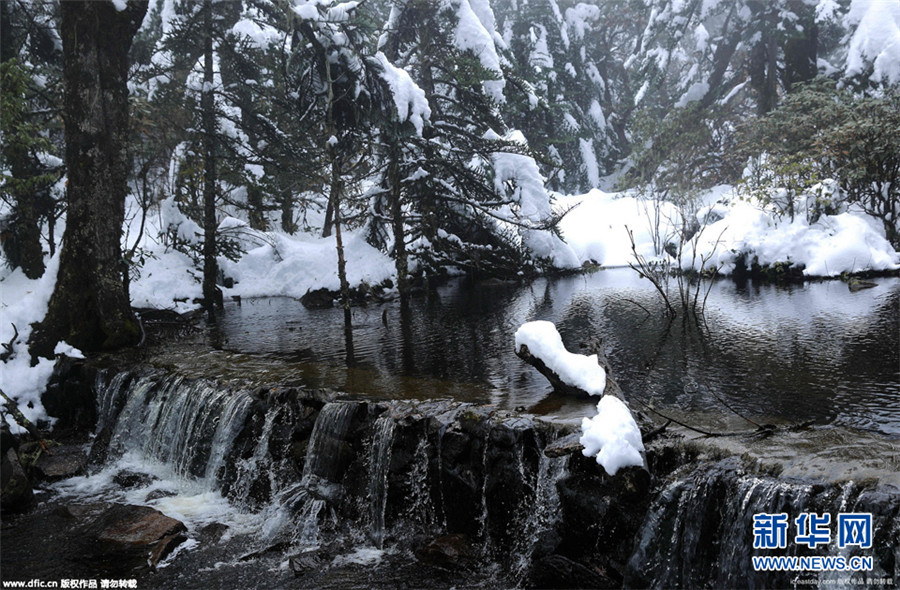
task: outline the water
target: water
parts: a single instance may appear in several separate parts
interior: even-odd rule
[[[258,299],[228,306],[219,327],[191,345],[190,355],[177,347],[156,356],[157,364],[222,379],[296,380],[308,387],[323,387],[386,399],[446,398],[520,409],[568,422],[592,413],[594,401],[552,395],[547,381],[515,356],[512,343],[515,330],[526,320],[547,319],[556,323],[570,351],[583,351],[582,344],[601,341],[616,378],[630,400],[651,403],[677,417],[688,414],[711,430],[733,429],[750,425],[725,408],[726,404],[757,423],[785,424],[810,421],[865,429],[900,435],[900,279],[875,279],[877,287],[853,293],[840,281],[813,282],[794,286],[737,286],[729,280],[716,281],[709,296],[704,325],[666,320],[652,286],[629,269],[612,269],[585,276],[535,281],[527,285],[451,283],[414,302],[409,316],[402,315],[396,302],[353,309],[353,356],[348,360],[341,309],[307,310],[295,300],[284,298]]]
[[[405,579],[427,588],[448,574],[416,556],[433,540],[470,547],[469,563],[458,570],[451,586],[485,587],[528,585],[542,558],[561,558],[594,567],[637,586],[715,587],[787,585],[790,580],[749,572],[751,521],[757,512],[873,512],[880,547],[900,546],[900,467],[892,438],[833,426],[798,432],[782,431],[764,439],[733,437],[703,442],[702,459],[680,462],[659,458],[654,471],[659,487],[637,502],[619,478],[602,478],[595,463],[578,455],[547,458],[542,449],[559,435],[559,427],[544,420],[451,402],[384,402],[332,400],[289,388],[255,392],[173,374],[119,375],[98,378],[99,426],[110,431],[108,461],[89,475],[55,483],[39,524],[53,526],[54,505],[100,501],[149,505],[185,523],[189,539],[177,555],[169,557],[146,582],[155,587],[256,586],[262,580],[275,587],[291,585],[293,556],[317,561],[300,574],[308,587],[393,586]],[[878,553],[878,576],[896,575],[891,555]],[[67,563],[50,561],[40,575],[55,575]],[[138,476],[133,484],[123,483],[122,472]],[[209,528],[224,530],[218,540],[209,538]],[[22,525],[22,539],[39,541]],[[22,556],[39,550],[29,544]]]

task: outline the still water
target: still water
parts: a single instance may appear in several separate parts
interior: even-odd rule
[[[834,424],[900,436],[900,278],[875,279],[877,287],[852,293],[840,280],[789,286],[738,286],[728,279],[715,282],[709,294],[704,322],[667,321],[653,287],[629,269],[610,269],[583,276],[537,280],[526,285],[453,282],[415,301],[409,314],[402,315],[396,302],[353,309],[352,349],[346,337],[341,309],[308,310],[295,300],[284,298],[255,299],[227,306],[219,325],[204,336],[207,347],[168,351],[156,363],[225,380],[269,382],[284,381],[382,398],[448,398],[528,411],[567,422],[592,414],[596,401],[555,395],[544,378],[513,354],[513,333],[524,322],[541,318],[555,322],[569,351],[584,351],[583,344],[601,342],[614,375],[634,408],[653,407],[671,417],[687,417],[709,429],[754,428],[738,414],[760,424]]]

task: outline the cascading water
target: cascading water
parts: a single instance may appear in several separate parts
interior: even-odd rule
[[[369,500],[371,523],[370,536],[376,547],[381,548],[383,545],[388,482],[388,471],[390,466],[391,452],[394,430],[394,419],[389,415],[382,415],[375,421],[371,451],[371,470],[369,490]]]
[[[791,585],[787,577],[751,570],[752,517],[759,512],[852,511],[876,513],[876,535],[900,547],[900,503],[895,492],[852,483],[822,485],[749,471],[738,459],[696,464],[688,457],[653,489],[635,492],[622,477],[608,478],[594,461],[575,454],[549,458],[542,453],[547,443],[560,437],[558,428],[535,420],[452,402],[431,403],[336,401],[297,390],[244,391],[219,387],[211,382],[157,374],[141,376],[123,374],[97,380],[98,447],[108,443],[107,476],[94,487],[109,485],[124,456],[129,470],[147,469],[158,478],[146,488],[128,491],[112,500],[149,504],[185,520],[192,535],[211,522],[244,523],[243,533],[265,551],[332,551],[331,557],[380,554],[385,550],[411,555],[444,535],[456,535],[475,546],[471,557],[491,566],[479,571],[512,584],[533,584],[535,568],[564,564],[562,572],[606,570],[610,577],[604,583],[659,587],[700,586]],[[876,571],[895,576],[900,554],[879,555]],[[204,504],[202,519],[191,522],[190,504]],[[579,580],[561,577],[556,582],[578,585]],[[78,487],[63,482],[61,490]]]
[[[753,550],[753,515],[786,513],[791,520],[805,512],[837,514],[844,512],[873,513],[874,533],[883,547],[895,547],[900,537],[900,502],[894,489],[864,488],[852,483],[826,485],[745,473],[737,461],[732,459],[683,475],[664,488],[655,499],[640,531],[628,568],[629,574],[625,584],[658,588],[683,587],[793,587],[802,576],[821,584],[826,578],[835,578],[828,587],[841,587],[836,581],[850,579],[846,572],[813,573],[754,571],[751,556],[767,554],[762,550]],[[879,565],[865,574],[871,577],[893,578],[900,563],[900,549],[893,549],[895,555],[878,562],[888,564],[889,572]],[[779,555],[838,555],[837,545],[814,551],[789,542]],[[851,549],[844,549],[841,554],[849,558]],[[879,507],[873,510],[873,501],[878,498]]]

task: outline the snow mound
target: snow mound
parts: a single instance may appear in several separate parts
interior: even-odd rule
[[[644,448],[640,432],[627,406],[619,399],[610,395],[601,398],[597,405],[597,416],[582,419],[582,435],[579,442],[584,446],[583,455],[587,457],[595,456],[597,461],[611,477],[623,467],[644,465],[642,454]]]
[[[269,235],[271,242],[250,250],[238,262],[219,260],[224,273],[235,280],[235,288],[227,290],[227,294],[245,297],[284,296],[299,298],[309,291],[323,288],[333,291],[341,289],[337,271],[337,255],[334,237],[320,238],[305,234],[289,235],[274,233]],[[342,235],[348,280],[352,288],[364,282],[374,286],[394,276],[394,262],[384,253],[368,244],[360,232],[346,232]]]
[[[807,220],[805,196],[799,196],[795,205],[797,213],[793,221],[769,205],[739,198],[731,186],[721,185],[699,196],[700,204],[697,219],[703,229],[698,239],[694,258],[691,242],[685,244],[682,262],[686,269],[693,265],[697,270],[707,256],[706,268],[719,267],[721,274],[731,274],[738,258],[744,255],[748,263],[754,259],[762,266],[785,262],[803,266],[806,276],[832,276],[869,270],[880,271],[900,268],[900,256],[886,238],[881,222],[851,206],[848,211],[835,215],[822,215],[813,224]],[[560,228],[564,238],[581,262],[593,261],[608,267],[626,266],[634,260],[626,228],[633,231],[637,252],[649,260],[666,257],[661,247],[668,243],[677,244],[682,215],[674,204],[640,199],[628,193],[606,193],[595,189],[583,195],[558,197],[557,204],[573,210],[561,221]]]
[[[140,270],[140,276],[131,282],[129,290],[132,306],[142,308],[170,309],[179,313],[184,313],[200,306],[192,301],[202,298],[202,272],[196,269],[194,263],[188,255],[178,251],[155,245],[147,250],[149,255]]]
[[[515,332],[515,348],[518,352],[523,344],[527,346],[530,354],[539,359],[564,382],[580,389],[591,395],[602,396],[606,385],[606,375],[604,370],[598,363],[597,355],[588,356],[571,353],[567,351],[554,324],[548,321],[534,321],[525,323]]]
[[[790,221],[751,203],[735,200],[724,207],[716,207],[717,212],[722,218],[706,227],[697,245],[697,255],[693,265],[699,266],[701,256],[712,257],[707,265],[719,265],[725,274],[734,270],[736,257],[745,254],[749,263],[755,257],[761,266],[787,263],[804,266],[804,275],[830,277],[867,270],[890,270],[900,268],[898,256],[886,238],[879,222],[864,213],[851,211],[835,215],[822,215],[815,223],[809,223],[803,214]],[[684,256],[685,266],[691,263],[691,256]]]
[[[50,298],[55,286],[59,264],[59,250],[56,255],[48,260],[45,272],[41,278],[33,280],[27,278],[21,269],[11,270],[4,268],[0,277],[0,305],[4,321],[0,323],[0,342],[9,343],[18,334],[13,343],[13,353],[0,368],[0,387],[7,395],[16,400],[20,411],[30,421],[47,420],[54,421],[47,414],[41,402],[41,396],[53,371],[55,360],[41,358],[35,367],[31,367],[31,358],[27,348],[27,343],[32,331],[32,323],[41,321],[46,314]],[[55,354],[65,354],[74,358],[82,358],[81,352],[64,343],[59,343],[55,350]],[[14,433],[22,432],[22,428],[7,413],[7,422]]]

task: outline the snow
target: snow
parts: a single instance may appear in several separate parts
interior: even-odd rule
[[[570,29],[574,31],[576,39],[584,39],[586,31],[591,29],[590,21],[596,21],[600,15],[600,8],[592,4],[584,3],[578,3],[577,5],[566,9],[565,16],[566,23]]]
[[[280,35],[276,29],[268,25],[262,26],[254,20],[244,18],[240,20],[232,27],[231,31],[235,34],[249,40],[252,44],[258,48],[264,49],[278,40]]]
[[[507,194],[517,206],[515,213],[508,216],[510,222],[529,223],[539,225],[553,213],[550,196],[544,185],[544,179],[535,160],[531,156],[506,152],[494,152],[492,156],[495,188],[499,194]],[[556,268],[574,268],[579,266],[580,262],[574,251],[554,234],[545,230],[519,228],[523,243],[536,257],[550,259]],[[513,130],[501,139],[522,145],[528,145],[521,132]],[[496,133],[490,131],[485,137],[500,139]]]
[[[582,419],[582,435],[579,442],[584,446],[583,455],[587,457],[595,456],[597,461],[610,476],[615,475],[622,467],[635,466],[640,467],[644,465],[642,454],[644,448],[640,432],[626,404],[616,397],[606,394],[597,404],[597,416]]]
[[[697,82],[691,85],[675,104],[675,108],[684,108],[689,102],[701,100],[709,91],[709,84],[703,80],[702,82]]]
[[[130,287],[131,304],[135,307],[170,309],[182,314],[198,307],[193,301],[202,297],[202,274],[187,254],[160,246],[147,248],[148,258],[140,270],[140,276],[131,282]]]
[[[708,45],[710,35],[708,31],[701,22],[694,30],[694,35],[696,42],[695,50],[699,52],[704,52]]]
[[[600,183],[600,178],[599,165],[594,151],[592,141],[581,138],[579,140],[579,146],[585,171],[589,185],[596,188]]]
[[[314,1],[310,1],[294,6],[293,9],[294,13],[304,20],[319,20],[318,2]]]
[[[127,0],[111,0],[111,2],[114,6],[117,12],[121,12],[127,9]]]
[[[227,276],[235,279],[234,289],[223,289],[227,295],[238,295],[244,297],[278,296],[301,297],[309,291],[324,288],[334,291],[341,289],[337,271],[337,255],[334,237],[321,238],[301,233],[291,236],[273,232],[269,237],[272,243],[259,246],[250,250],[237,262],[220,259],[220,265]],[[394,263],[387,255],[368,244],[361,232],[343,232],[343,242],[348,280],[353,288],[363,282],[373,285],[393,277]]]
[[[855,76],[865,72],[870,65],[873,69],[871,79],[875,82],[882,82],[886,84],[900,84],[900,3],[896,0],[853,0],[845,21],[850,28],[855,24],[856,28],[850,40],[845,72],[847,76]]]
[[[3,320],[0,324],[0,341],[10,343],[18,329],[18,334],[13,344],[13,353],[2,366],[0,373],[0,389],[9,396],[17,401],[19,409],[26,418],[33,423],[39,420],[51,420],[42,405],[40,398],[53,371],[55,360],[40,359],[36,366],[31,367],[31,357],[27,350],[27,343],[32,331],[32,323],[40,321],[44,318],[56,281],[59,263],[59,252],[55,257],[48,259],[44,276],[35,280],[28,279],[21,269],[10,270],[4,267],[0,279],[0,304]],[[73,357],[80,358],[82,353],[61,342],[56,349],[57,354],[67,353]],[[8,414],[6,419],[13,433],[23,431]]]
[[[418,135],[422,135],[424,123],[430,118],[431,110],[424,92],[411,78],[405,70],[394,66],[380,50],[375,57],[383,67],[382,77],[391,89],[400,123],[409,120],[414,126]]]
[[[539,359],[565,383],[576,387],[592,395],[602,396],[606,385],[606,375],[604,370],[598,363],[597,355],[588,356],[571,353],[567,351],[554,324],[548,321],[539,320],[523,323],[515,333],[515,351],[519,351],[523,345],[527,346],[530,354]]]
[[[455,32],[455,45],[462,51],[471,51],[480,61],[484,68],[495,73],[499,79],[484,81],[483,86],[488,95],[498,103],[506,103],[503,91],[505,84],[502,73],[500,60],[495,43],[495,32],[492,27],[490,33],[481,18],[486,18],[490,8],[484,0],[473,0],[480,13],[476,12],[469,0],[444,0],[445,5],[455,9],[458,20]],[[494,14],[490,12],[492,20]]]
[[[735,254],[748,253],[750,259],[755,256],[761,265],[789,262],[805,266],[804,274],[810,276],[838,276],[845,272],[852,273],[867,270],[886,270],[900,268],[898,253],[893,250],[877,223],[862,212],[850,211],[835,215],[823,215],[814,223],[809,223],[804,214],[797,215],[793,221],[782,219],[770,210],[763,209],[751,202],[735,200],[729,204],[722,219],[708,226],[701,237],[697,250],[698,255],[712,256],[711,262],[723,266],[723,273],[733,270]],[[718,239],[718,247],[713,248]]]
[[[723,185],[709,190],[698,198],[705,204],[698,213],[698,220],[706,225],[698,240],[696,259],[692,259],[692,245],[687,243],[683,264],[699,267],[702,255],[711,257],[706,267],[719,266],[722,273],[731,273],[738,255],[745,254],[751,262],[755,255],[762,266],[789,262],[804,265],[806,276],[835,276],[867,270],[890,270],[900,268],[900,253],[893,250],[879,221],[854,208],[837,215],[822,215],[814,224],[807,221],[802,202],[795,205],[798,213],[792,222],[769,206],[750,200],[742,200],[730,186]],[[658,246],[677,241],[677,232],[681,225],[681,212],[674,204],[663,201],[658,204],[638,198],[630,193],[609,193],[594,189],[585,195],[558,197],[557,204],[563,207],[576,207],[560,222],[562,236],[582,262],[592,261],[608,267],[625,266],[634,260],[626,227],[633,232],[638,253],[649,260],[665,256]]]

